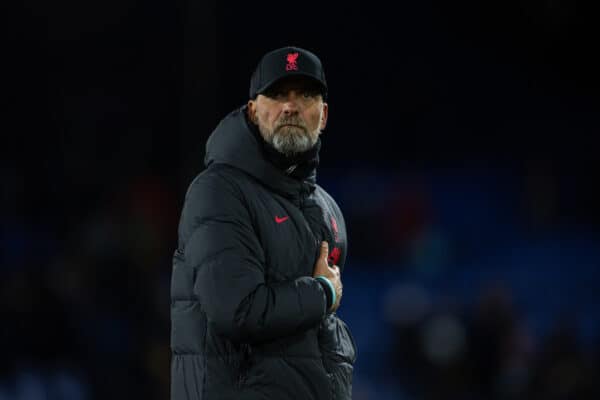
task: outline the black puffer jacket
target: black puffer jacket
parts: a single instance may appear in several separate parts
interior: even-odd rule
[[[227,116],[214,131],[207,144],[206,169],[190,184],[180,220],[178,248],[174,255],[171,289],[172,333],[171,400],[262,399],[280,400],[291,399],[311,400],[350,399],[356,348],[346,325],[334,314],[326,314],[326,297],[322,285],[311,277],[322,239],[329,242],[330,260],[343,270],[347,249],[345,223],[336,202],[315,182],[315,170],[301,180],[291,178],[267,161],[258,140],[247,123],[244,107]]]

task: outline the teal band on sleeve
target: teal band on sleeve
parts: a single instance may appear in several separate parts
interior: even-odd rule
[[[332,295],[332,301],[331,308],[336,302],[336,293],[335,288],[333,284],[326,276],[320,275],[318,276],[316,276],[315,279],[322,280],[320,281],[325,282],[330,289],[330,291]]]

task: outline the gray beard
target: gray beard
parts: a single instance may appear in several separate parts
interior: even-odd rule
[[[311,136],[305,131],[300,128],[285,127],[276,132],[266,132],[260,127],[259,127],[263,136],[267,142],[273,146],[276,150],[285,155],[290,155],[304,152],[313,147],[316,143],[318,135]]]

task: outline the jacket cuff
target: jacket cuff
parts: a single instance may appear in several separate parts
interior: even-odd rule
[[[335,288],[331,282],[327,277],[321,275],[314,278],[321,284],[321,285],[325,293],[327,302],[327,311],[329,311],[335,302],[336,298]]]

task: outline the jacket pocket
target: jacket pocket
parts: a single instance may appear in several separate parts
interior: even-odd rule
[[[332,384],[332,398],[335,400],[348,400],[352,398],[352,383],[353,367],[356,360],[356,355],[357,351],[355,342],[346,324],[334,315],[328,315],[321,323],[319,334],[319,344],[322,355],[324,367],[328,374]]]

